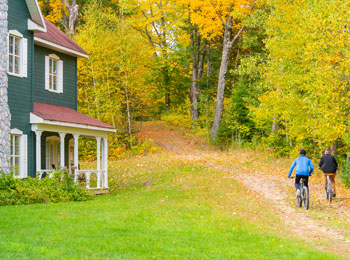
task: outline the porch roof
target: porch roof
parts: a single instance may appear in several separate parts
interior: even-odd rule
[[[115,128],[112,126],[96,119],[83,114],[73,109],[67,107],[48,104],[44,103],[34,102],[34,105],[32,114],[33,114],[43,119],[43,120],[61,122],[74,124],[91,126],[105,129],[114,132]]]

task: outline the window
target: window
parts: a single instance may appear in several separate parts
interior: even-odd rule
[[[23,178],[27,177],[27,135],[23,135],[22,131],[21,131],[17,129],[11,129],[11,162],[10,169],[13,173],[14,177],[19,178]]]
[[[20,52],[20,42],[21,40],[17,37],[10,35],[9,40],[9,72],[12,73],[16,74],[20,74],[20,65],[21,61]]]
[[[63,62],[58,56],[54,54],[50,54],[50,55],[45,57],[45,89],[51,92],[59,93],[63,93]]]
[[[15,30],[10,30],[9,34],[8,43],[8,74],[11,75],[19,77],[27,77],[27,39],[23,38],[22,34]]]
[[[57,78],[58,80],[57,73],[57,60],[52,58],[49,58],[49,85],[48,89],[50,90],[57,91]]]
[[[15,177],[20,177],[20,136],[14,135],[12,135],[11,138],[11,169],[10,169],[13,173]]]

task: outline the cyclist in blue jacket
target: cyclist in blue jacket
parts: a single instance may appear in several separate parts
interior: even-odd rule
[[[306,151],[303,149],[301,149],[300,154],[300,156],[294,160],[289,171],[288,178],[291,178],[291,175],[295,167],[296,166],[295,188],[297,193],[300,192],[299,187],[301,178],[302,180],[303,178],[304,185],[308,187],[308,181],[309,177],[313,171],[314,167],[311,160],[310,159],[306,157]],[[301,194],[296,194],[299,195]]]

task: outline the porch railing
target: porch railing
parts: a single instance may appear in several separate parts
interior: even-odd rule
[[[53,175],[55,171],[56,170],[50,169],[52,170],[45,169],[43,170],[41,170],[37,171],[37,177],[40,179],[42,179],[44,175],[44,177],[50,177],[50,179]]]
[[[89,189],[93,189],[108,188],[108,180],[107,171],[105,170],[75,170],[74,175],[74,183],[77,184],[78,182],[79,176],[81,176],[85,175],[86,181],[86,188]],[[95,174],[96,176],[96,187],[90,187],[90,183],[91,177]]]

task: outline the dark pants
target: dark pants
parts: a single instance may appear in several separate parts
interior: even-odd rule
[[[295,186],[296,190],[298,189],[300,184],[300,180],[303,179],[304,185],[304,186],[308,187],[308,182],[309,176],[303,175],[296,175],[295,180]]]

